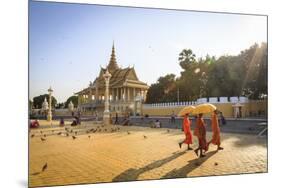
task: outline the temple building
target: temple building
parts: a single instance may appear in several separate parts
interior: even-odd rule
[[[90,112],[96,111],[100,113],[104,111],[105,87],[105,80],[103,76],[107,68],[111,75],[109,83],[109,98],[110,110],[111,112],[128,113],[134,113],[136,110],[136,100],[140,98],[142,102],[146,100],[146,94],[149,87],[146,83],[139,81],[135,71],[134,67],[120,68],[117,63],[115,55],[115,49],[113,44],[110,60],[106,68],[101,68],[100,72],[97,78],[92,82],[91,81],[88,87],[76,93],[78,96],[78,108],[85,113]]]

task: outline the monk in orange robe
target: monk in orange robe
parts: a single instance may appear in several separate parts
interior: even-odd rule
[[[204,157],[205,155],[203,153],[203,149],[205,153],[207,150],[206,133],[205,123],[202,117],[203,115],[204,114],[199,114],[199,115],[196,120],[196,127],[194,131],[194,135],[197,136],[199,145],[197,149],[194,150],[194,151],[198,157],[198,152],[200,149],[200,157]]]
[[[185,134],[186,139],[179,143],[179,145],[180,149],[183,143],[184,143],[188,145],[187,151],[188,150],[192,150],[194,149],[190,147],[190,144],[194,143],[192,141],[192,136],[190,126],[191,126],[191,122],[188,116],[190,115],[188,114],[187,113],[184,117],[182,127],[183,125],[183,129]]]
[[[213,145],[217,145],[217,150],[224,150],[222,149],[224,148],[220,147],[221,143],[220,138],[220,131],[218,119],[218,112],[219,111],[215,110],[212,115],[212,138],[207,144],[207,148],[208,148],[210,143],[215,144]]]

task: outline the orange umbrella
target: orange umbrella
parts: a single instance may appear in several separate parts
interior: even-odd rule
[[[203,113],[203,114],[208,113],[210,113],[217,109],[216,106],[215,106],[212,104],[208,103],[204,103],[204,104],[197,105],[193,111],[192,113],[194,114],[198,114]]]
[[[183,116],[188,113],[188,114],[194,112],[192,111],[196,108],[193,106],[187,106],[183,108],[178,114],[178,116]]]

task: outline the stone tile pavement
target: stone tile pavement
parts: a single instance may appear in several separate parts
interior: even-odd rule
[[[142,180],[204,176],[248,173],[267,172],[267,147],[266,138],[258,138],[252,135],[223,133],[222,137],[222,145],[225,149],[216,153],[216,147],[211,144],[206,157],[198,159],[193,151],[186,151],[186,144],[180,149],[177,143],[184,138],[183,131],[172,129],[155,129],[131,126],[130,127],[118,126],[120,130],[116,132],[111,132],[111,127],[102,127],[87,121],[79,127],[72,128],[72,134],[69,129],[69,136],[66,136],[64,128],[57,127],[53,128],[34,129],[30,131],[29,148],[29,187],[72,184],[110,182]],[[102,131],[93,133],[86,133],[86,130],[95,129],[99,126]],[[44,172],[40,171],[46,162],[48,167]],[[193,147],[197,147],[197,141],[194,137],[194,142]],[[206,137],[211,138],[211,133],[208,133]],[[77,137],[73,140],[72,135]],[[45,141],[40,140],[45,137]]]

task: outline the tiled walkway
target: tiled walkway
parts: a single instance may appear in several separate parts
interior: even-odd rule
[[[107,182],[140,180],[184,177],[205,176],[244,173],[267,172],[267,151],[266,138],[258,138],[252,135],[238,134],[222,134],[222,145],[225,149],[218,152],[215,151],[216,147],[211,145],[206,157],[198,159],[193,151],[186,151],[185,145],[180,149],[177,143],[184,138],[183,132],[179,130],[155,129],[140,127],[126,127],[120,126],[120,130],[116,132],[111,132],[111,127],[102,127],[102,132],[86,133],[86,131],[98,127],[89,121],[88,123],[73,129],[72,134],[69,129],[69,136],[65,136],[65,129],[57,127],[31,130],[30,135],[29,160],[29,183],[30,187],[39,186]],[[44,172],[40,171],[46,162],[48,166]],[[197,145],[197,141],[194,138],[194,149]],[[76,135],[76,139],[72,139],[72,135]],[[41,142],[41,137],[47,139]],[[208,133],[208,140],[212,135]],[[61,131],[61,135],[57,134]]]

